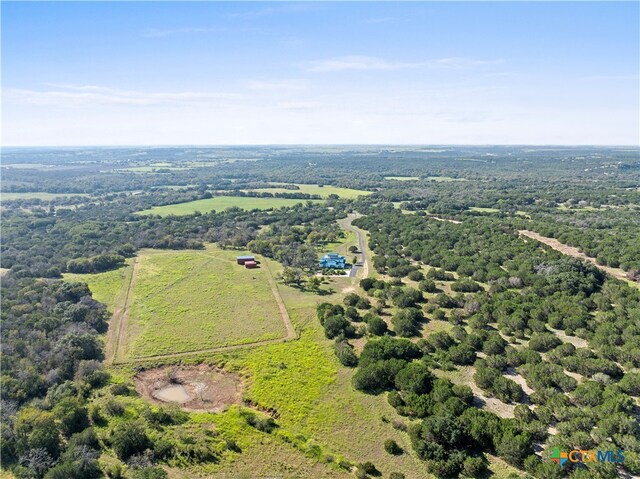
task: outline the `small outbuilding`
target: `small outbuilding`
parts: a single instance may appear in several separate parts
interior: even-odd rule
[[[256,261],[245,261],[244,264],[245,268],[249,269],[256,268],[257,268],[258,265]]]
[[[243,256],[238,256],[237,259],[237,264],[242,265],[246,264],[246,262],[251,261],[255,263],[255,257],[252,255],[245,255]]]

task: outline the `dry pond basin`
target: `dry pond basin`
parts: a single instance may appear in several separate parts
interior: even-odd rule
[[[136,390],[146,399],[156,404],[169,403],[177,404],[186,411],[196,411],[219,412],[223,411],[233,404],[239,404],[241,400],[243,387],[242,381],[239,376],[205,364],[194,366],[168,366],[151,369],[139,372],[135,377]]]

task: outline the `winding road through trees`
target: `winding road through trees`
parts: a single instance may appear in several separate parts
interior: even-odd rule
[[[357,235],[358,241],[358,248],[361,255],[361,260],[352,267],[349,274],[350,277],[355,277],[361,268],[363,272],[363,278],[368,277],[369,271],[369,266],[366,247],[363,230],[360,229],[352,225],[352,221],[362,216],[358,214],[350,214],[345,218],[337,221],[340,226],[345,229],[353,232]]]

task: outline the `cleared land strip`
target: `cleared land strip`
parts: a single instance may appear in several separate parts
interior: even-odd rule
[[[596,259],[588,256],[579,250],[578,248],[566,245],[553,238],[545,237],[535,232],[527,230],[519,230],[518,233],[545,244],[558,251],[564,254],[585,260],[593,264],[601,270],[618,279],[625,281],[640,288],[640,284],[636,282],[629,280],[625,271],[621,269],[601,265],[597,263]]]
[[[289,341],[297,338],[296,332],[274,278],[266,261],[262,262],[271,290],[278,307],[287,332],[285,337],[227,346],[168,354],[147,356],[128,360],[118,358],[118,349],[120,345],[124,344],[130,308],[136,273],[139,268],[138,258],[134,258],[130,275],[125,277],[125,292],[122,299],[122,303],[118,302],[115,306],[109,330],[107,342],[107,361],[111,364],[123,364],[174,358],[195,355],[230,351],[238,349],[261,346]]]
[[[132,264],[127,269],[124,280],[124,294],[117,298],[114,307],[112,318],[109,327],[109,331],[107,336],[106,355],[107,362],[112,364],[116,362],[119,345],[123,343],[125,338],[125,333],[129,315],[129,307],[134,285],[135,274],[139,267],[138,257],[134,257]]]
[[[445,222],[449,222],[455,224],[462,224],[462,222],[458,220],[449,219],[427,214],[427,217],[438,221]]]
[[[277,303],[284,323],[287,331],[287,336],[284,338],[280,338],[281,341],[291,340],[296,338],[296,333],[293,325],[283,300],[279,292],[277,285],[266,260],[262,262],[265,268],[266,275],[274,297]]]

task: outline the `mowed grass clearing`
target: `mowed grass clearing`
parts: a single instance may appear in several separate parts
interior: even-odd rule
[[[457,178],[445,176],[428,176],[427,180],[435,182],[460,182],[469,181],[465,178]]]
[[[140,215],[147,215],[152,214],[161,216],[176,215],[190,215],[197,211],[204,213],[214,211],[219,212],[233,207],[237,207],[246,210],[251,210],[255,209],[264,210],[274,208],[290,207],[310,200],[277,198],[265,198],[222,196],[210,198],[175,204],[155,207],[137,212]],[[322,201],[320,200],[311,200],[312,201]]]
[[[384,178],[385,180],[404,181],[415,181],[420,179],[419,177],[415,176],[385,176]]]
[[[495,213],[499,213],[500,211],[501,210],[495,208],[481,207],[469,207],[469,211],[472,211],[480,213],[488,213],[490,214]]]
[[[94,299],[106,305],[109,312],[112,312],[115,305],[116,299],[121,289],[127,270],[126,266],[115,270],[93,274],[82,274],[64,273],[63,280],[71,282],[82,282],[87,284],[91,292]]]
[[[25,199],[39,199],[45,201],[47,201],[67,197],[84,197],[88,196],[87,194],[71,193],[58,193],[36,192],[0,192],[0,201],[7,201]]]
[[[285,337],[286,331],[284,323],[264,269],[248,269],[236,264],[237,251],[226,251],[210,245],[203,251],[174,251],[142,250],[138,256],[138,264],[128,310],[128,320],[125,325],[125,344],[119,344],[119,353],[126,359],[138,359],[153,356],[200,351],[219,347],[243,344]]]
[[[330,195],[334,194],[341,198],[352,199],[360,196],[373,194],[371,191],[352,189],[326,185],[322,186],[310,184],[291,184],[298,187],[300,189],[289,189],[281,186],[285,186],[288,184],[280,183],[270,183],[277,187],[271,188],[263,188],[251,190],[250,191],[273,193],[301,193],[321,196],[322,198],[326,198]]]

